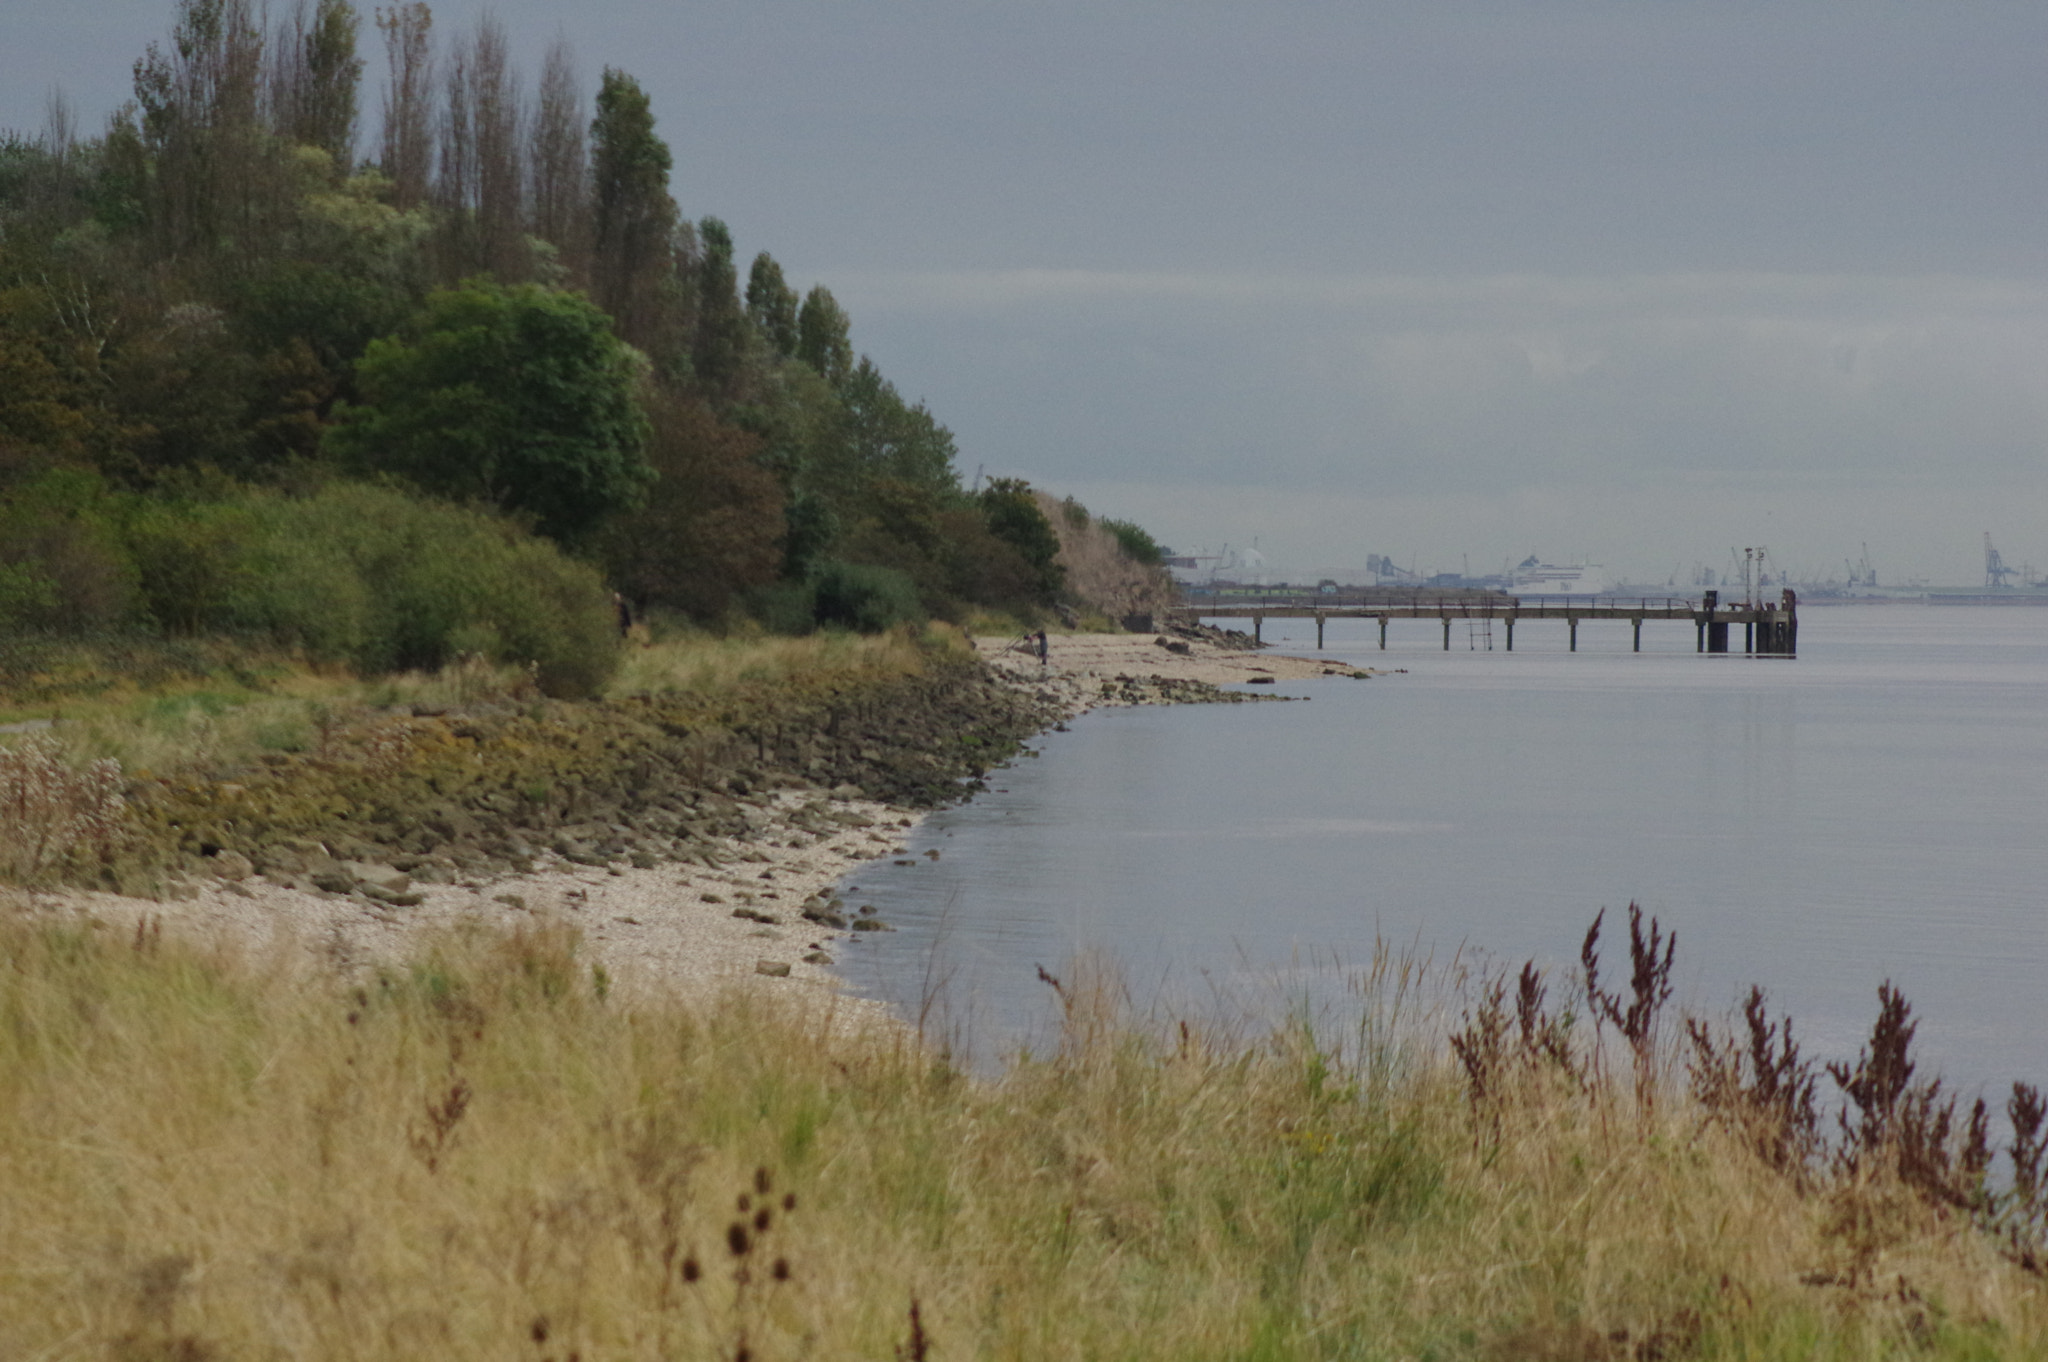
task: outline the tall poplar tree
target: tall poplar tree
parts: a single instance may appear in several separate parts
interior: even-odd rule
[[[558,36],[547,51],[529,124],[529,229],[532,235],[553,245],[568,282],[576,287],[588,285],[591,232],[586,127],[571,51],[565,39]]]
[[[147,161],[146,212],[159,255],[169,258],[217,252],[230,240],[249,250],[261,242],[258,203],[274,180],[263,163],[263,132],[260,122],[264,38],[248,0],[180,0],[168,52],[152,42],[134,68],[134,89],[140,116],[139,137]]]
[[[850,340],[850,320],[829,291],[822,286],[814,286],[806,296],[799,313],[797,356],[835,388],[843,384],[853,372],[853,353]]]
[[[411,0],[377,12],[376,21],[385,41],[387,68],[381,140],[382,169],[392,183],[393,202],[401,209],[410,209],[425,201],[430,190],[434,146],[433,105],[434,66],[431,35],[431,12],[423,0]]]
[[[798,299],[786,282],[782,269],[768,252],[757,254],[751,268],[746,293],[747,314],[756,328],[776,353],[785,358],[796,357],[798,341]]]
[[[622,337],[668,367],[681,359],[680,302],[674,265],[680,216],[667,188],[673,158],[666,143],[655,134],[650,101],[638,82],[625,73],[608,67],[603,73],[591,129],[591,183],[594,235],[591,281],[593,298],[613,319]]]
[[[738,294],[733,242],[728,226],[716,217],[707,217],[697,226],[701,253],[697,262],[697,324],[692,356],[696,375],[713,397],[728,397],[739,378],[746,353],[746,319]]]
[[[338,176],[346,176],[353,167],[358,127],[358,91],[363,63],[356,53],[360,19],[349,0],[316,0],[309,12],[307,0],[299,0],[273,46],[271,85],[272,122],[279,135],[294,143],[320,148],[331,156]]]

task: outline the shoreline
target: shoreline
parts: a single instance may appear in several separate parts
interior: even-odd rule
[[[886,1005],[846,993],[831,964],[857,930],[888,930],[884,914],[863,920],[842,910],[831,890],[865,865],[910,855],[905,841],[931,811],[853,796],[851,791],[802,787],[743,796],[747,830],[713,840],[697,858],[644,865],[586,865],[553,853],[538,857],[532,871],[469,875],[452,884],[418,883],[386,864],[343,861],[360,892],[338,892],[268,879],[239,858],[220,858],[214,874],[163,900],[84,890],[15,890],[19,911],[34,918],[80,920],[136,935],[166,930],[220,948],[298,961],[304,966],[350,974],[401,961],[427,941],[478,926],[498,931],[568,926],[580,933],[583,959],[625,990],[659,989],[704,996],[729,987],[765,987],[886,1016]],[[1003,684],[1052,703],[1062,724],[1096,707],[1214,701],[1214,686],[1370,674],[1305,658],[1257,652],[1199,636],[1159,642],[1162,635],[1053,635],[1049,665],[1006,648],[1008,639],[975,639],[977,656]]]

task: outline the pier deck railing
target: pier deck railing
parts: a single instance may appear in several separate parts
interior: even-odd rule
[[[1698,600],[1676,597],[1509,596],[1496,594],[1390,593],[1347,595],[1276,593],[1193,596],[1168,612],[1171,617],[1187,620],[1250,618],[1255,638],[1261,638],[1265,618],[1315,619],[1318,650],[1324,647],[1325,623],[1331,619],[1378,619],[1381,650],[1385,649],[1391,619],[1429,619],[1441,621],[1444,650],[1449,651],[1453,624],[1459,621],[1498,621],[1504,625],[1506,651],[1513,651],[1514,629],[1518,621],[1560,619],[1567,622],[1570,651],[1576,652],[1578,623],[1583,620],[1624,620],[1632,623],[1633,651],[1641,652],[1642,625],[1647,621],[1685,620],[1694,623],[1698,653],[1729,653],[1732,626],[1743,629],[1743,654],[1794,657],[1797,640],[1796,594],[1787,587],[1778,602],[1721,602],[1712,590]]]

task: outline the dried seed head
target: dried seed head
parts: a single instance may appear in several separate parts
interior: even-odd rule
[[[728,1227],[727,1239],[730,1252],[736,1257],[744,1257],[750,1250],[752,1245],[747,1226],[740,1222],[736,1222]]]
[[[765,1197],[772,1189],[772,1179],[770,1171],[766,1166],[761,1166],[756,1169],[754,1177],[754,1183],[756,1191]]]
[[[757,1233],[766,1234],[772,1226],[773,1216],[772,1210],[764,1206],[755,1215],[753,1223]]]
[[[794,1210],[797,1203],[797,1199],[795,1193],[791,1192],[786,1194],[783,1198],[782,1203],[783,1211],[790,1212]]]
[[[778,1257],[775,1261],[772,1268],[772,1276],[777,1281],[787,1281],[790,1276],[790,1269],[787,1259]]]
[[[534,1317],[529,1330],[530,1336],[536,1344],[546,1343],[550,1333],[549,1320],[543,1315]]]
[[[750,1195],[743,1193],[738,1196],[736,1203],[737,1209],[742,1214],[748,1213],[752,1208],[752,1199]]]
[[[696,1256],[692,1254],[684,1258],[681,1271],[684,1282],[693,1284],[701,1278],[702,1272],[701,1266]]]

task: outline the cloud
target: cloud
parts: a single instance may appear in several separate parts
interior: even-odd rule
[[[1635,556],[1639,570],[1669,573],[1671,554],[1718,563],[1728,542],[1755,543],[1775,519],[1819,566],[1856,553],[1862,538],[1893,540],[1897,572],[1950,578],[1970,572],[1967,545],[2036,498],[2048,437],[2048,286],[2034,279],[1738,273],[1589,277],[1518,275],[1449,277],[1015,270],[857,276],[843,291],[863,340],[882,346],[884,368],[947,395],[934,405],[959,433],[968,461],[1058,484],[1154,488],[1155,503],[1118,508],[1177,540],[1246,540],[1255,507],[1288,504],[1303,555],[1325,563],[1402,550],[1388,537],[1345,554],[1331,509],[1404,507],[1399,534],[1442,568],[1532,552]],[[1212,494],[1231,509],[1235,526],[1180,512]]]

